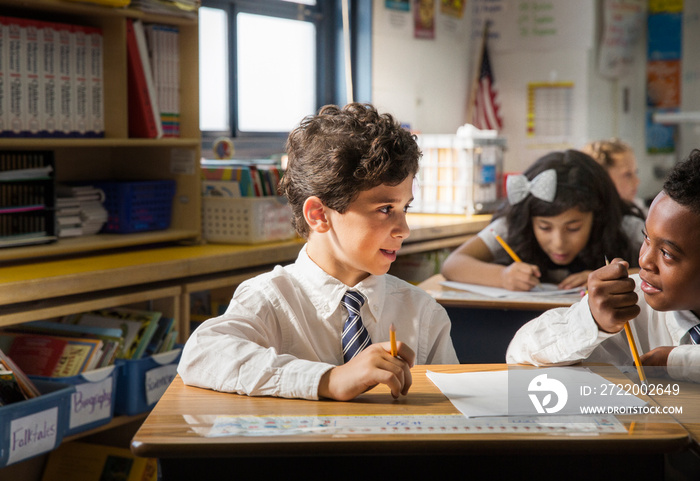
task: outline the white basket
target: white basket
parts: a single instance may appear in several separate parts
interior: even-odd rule
[[[202,208],[203,236],[206,241],[221,243],[235,243],[250,244],[294,238],[295,232],[291,224],[292,212],[284,197],[268,196],[270,197],[243,197],[239,198],[207,197],[202,197]]]

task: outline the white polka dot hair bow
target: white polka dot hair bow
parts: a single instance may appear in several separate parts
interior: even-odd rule
[[[553,169],[548,169],[535,176],[530,182],[524,174],[508,175],[506,183],[507,198],[511,205],[517,204],[526,198],[528,194],[532,194],[533,196],[545,201],[550,202],[554,200],[556,193],[556,171]]]

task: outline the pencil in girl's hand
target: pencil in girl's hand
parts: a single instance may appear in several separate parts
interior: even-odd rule
[[[392,322],[389,329],[390,335],[391,355],[396,358],[398,354],[397,351],[396,339],[395,328]]]
[[[492,228],[491,231],[499,243],[515,262],[522,262],[520,258],[518,256],[512,249],[501,237],[501,236],[496,233],[495,233]]]

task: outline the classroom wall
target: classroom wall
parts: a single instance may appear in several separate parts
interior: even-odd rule
[[[398,120],[423,133],[451,133],[464,123],[469,69],[470,30],[469,25],[470,16],[467,7],[462,19],[436,15],[436,37],[430,40],[414,39],[412,11],[406,12],[393,11],[385,9],[385,1],[373,1],[372,54],[372,101],[380,111],[387,111],[396,116]]]
[[[543,0],[540,4],[565,12],[576,11],[574,23],[559,26],[565,36],[570,28],[578,29],[577,36],[564,42],[553,41],[545,48],[527,48],[527,42],[506,48],[490,47],[492,68],[496,79],[504,125],[502,132],[509,142],[504,162],[506,171],[521,171],[541,155],[551,150],[582,147],[587,141],[601,138],[618,137],[631,144],[637,155],[641,181],[639,195],[652,198],[661,187],[663,175],[677,159],[685,157],[692,147],[700,144],[700,124],[681,125],[676,154],[646,154],[645,129],[646,97],[646,28],[632,48],[633,58],[628,71],[618,79],[603,78],[598,69],[598,55],[603,22],[603,0]],[[373,74],[372,101],[381,109],[390,111],[413,128],[424,133],[454,133],[465,121],[466,103],[479,36],[476,30],[482,19],[472,7],[482,5],[511,8],[529,1],[473,0],[466,3],[463,19],[447,21],[439,12],[440,2],[436,2],[435,38],[431,40],[414,38],[412,13],[399,13],[386,10],[384,1],[374,1],[372,64]],[[574,125],[570,136],[564,139],[548,139],[542,143],[527,137],[527,83],[554,81],[574,81],[573,98]],[[700,2],[685,2],[683,23],[682,110],[700,110],[700,52],[695,47],[700,40]],[[646,0],[630,0],[646,9]],[[490,46],[499,40],[490,40]]]

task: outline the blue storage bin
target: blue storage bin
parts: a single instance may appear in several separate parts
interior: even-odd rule
[[[116,392],[117,375],[119,371],[119,366],[108,366],[69,377],[53,378],[30,376],[34,381],[50,381],[68,384],[75,387],[75,392],[71,395],[69,411],[69,422],[66,436],[71,435],[109,423],[113,418],[116,399]]]
[[[32,399],[7,405],[0,408],[0,468],[51,451],[59,446],[68,428],[68,416],[71,394],[76,390],[73,386],[57,382],[35,381],[41,395]]]
[[[176,375],[182,348],[178,347],[177,349],[136,360],[117,359],[115,363],[121,367],[117,380],[117,393],[115,409],[115,414],[128,415],[133,415],[145,412],[153,408]]]
[[[168,229],[171,222],[172,203],[176,187],[174,180],[156,180],[154,181],[122,181],[96,182],[92,184],[105,192],[104,208],[108,211],[108,219],[102,228],[102,232],[117,233],[128,233]]]

